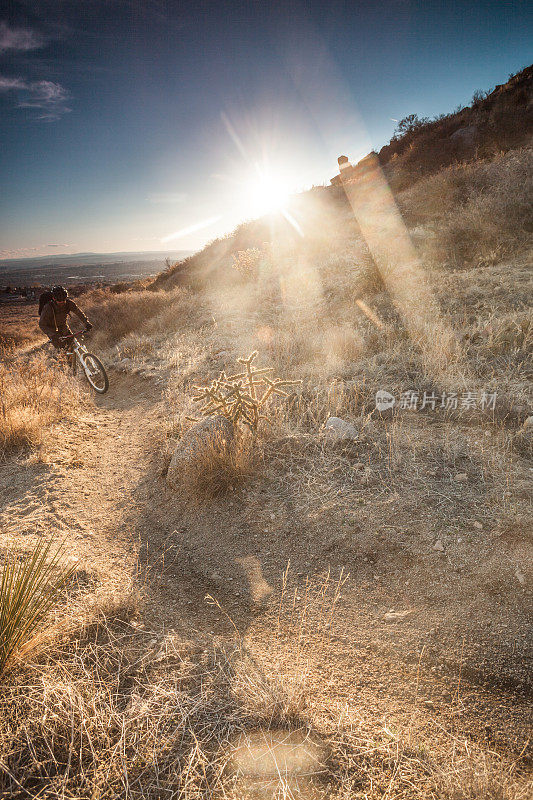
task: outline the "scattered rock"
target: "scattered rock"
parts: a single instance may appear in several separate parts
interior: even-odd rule
[[[526,430],[530,429],[529,430],[533,429],[533,415],[531,415],[523,422],[523,428]]]
[[[358,439],[359,434],[354,425],[338,417],[330,417],[326,422],[323,429],[325,434],[334,441],[351,441]]]
[[[473,525],[476,529],[480,530],[484,529],[483,528],[482,524],[478,521],[474,521]]]
[[[361,476],[361,481],[363,485],[368,486],[373,485],[376,481],[376,476],[370,467],[366,467],[363,472]]]
[[[167,481],[173,488],[178,488],[180,484],[180,476],[188,464],[203,451],[213,447],[222,452],[230,447],[234,440],[234,429],[232,423],[225,417],[221,415],[207,417],[191,427],[178,442],[171,459],[167,474]]]
[[[433,547],[434,551],[444,552],[444,547],[443,543],[441,539],[437,539]]]
[[[450,140],[455,144],[466,146],[472,145],[476,137],[477,131],[477,126],[473,125],[458,128],[450,137]]]
[[[521,586],[525,586],[526,582],[526,578],[520,567],[517,567],[515,571],[515,575]]]
[[[384,622],[396,622],[401,621],[405,619],[414,613],[415,613],[413,609],[411,610],[399,611],[395,611],[391,608],[383,617]]]
[[[469,479],[466,473],[459,473],[454,476],[454,480],[458,482],[465,482]]]

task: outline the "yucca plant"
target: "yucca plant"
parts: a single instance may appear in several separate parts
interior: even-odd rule
[[[22,559],[10,554],[5,561],[0,582],[0,675],[3,673],[11,657],[28,642],[47,614],[59,598],[61,589],[75,571],[75,566],[66,566],[63,561],[63,549],[61,545],[51,554],[53,540],[40,540],[30,554]]]

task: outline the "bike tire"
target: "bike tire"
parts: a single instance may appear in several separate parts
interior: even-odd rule
[[[95,392],[101,394],[105,394],[109,387],[109,380],[105,369],[99,358],[92,353],[88,352],[83,355],[83,358],[82,358],[85,376],[88,382]],[[85,363],[89,358],[96,367],[102,378],[103,385],[101,385],[94,380],[95,376],[88,373],[89,366]]]

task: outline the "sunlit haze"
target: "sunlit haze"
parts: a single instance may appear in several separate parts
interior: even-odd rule
[[[43,254],[157,250],[196,249],[245,220],[283,209],[290,194],[327,182],[337,170],[336,157],[345,153],[353,162],[389,141],[398,120],[411,113],[429,117],[469,102],[475,90],[492,88],[529,62],[531,16],[526,3],[468,2],[308,3],[197,3],[53,2],[11,2],[0,16],[1,245],[0,258],[28,257]]]

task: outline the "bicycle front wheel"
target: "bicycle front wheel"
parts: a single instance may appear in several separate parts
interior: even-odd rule
[[[81,359],[86,378],[93,389],[99,394],[103,394],[109,389],[109,380],[105,369],[101,361],[93,354],[88,352],[83,355]]]

